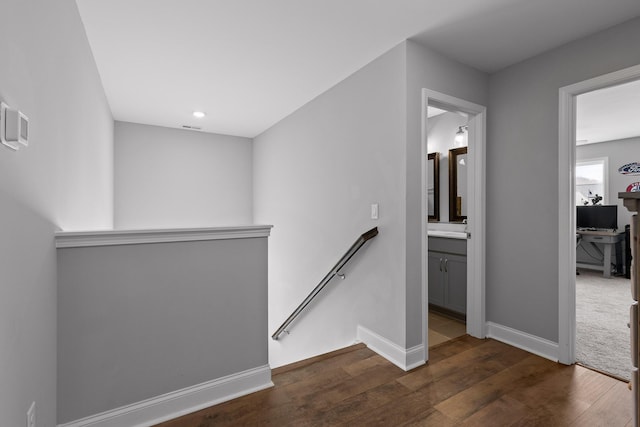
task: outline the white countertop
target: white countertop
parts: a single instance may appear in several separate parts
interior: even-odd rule
[[[436,230],[428,230],[428,237],[439,237],[444,238],[461,239],[466,240],[468,237],[468,233],[463,231],[456,231]]]

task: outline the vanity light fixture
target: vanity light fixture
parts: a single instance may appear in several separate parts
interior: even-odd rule
[[[462,125],[464,126],[459,126],[455,136],[455,142],[461,145],[464,140],[465,133],[468,131],[468,125]]]
[[[194,117],[199,118],[204,118],[206,115],[206,113],[201,111],[194,111],[193,114]]]

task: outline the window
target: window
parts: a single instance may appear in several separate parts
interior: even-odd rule
[[[576,205],[590,205],[595,204],[602,205],[607,204],[608,200],[607,187],[608,165],[608,158],[599,158],[580,160],[576,162]]]

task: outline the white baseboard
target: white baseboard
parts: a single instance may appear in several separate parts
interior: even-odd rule
[[[411,370],[425,364],[425,358],[426,358],[424,345],[418,345],[413,347],[406,350],[406,359],[405,357],[406,364],[405,371]]]
[[[424,364],[425,364],[425,356],[424,345],[420,345],[406,349],[367,329],[361,326],[357,326],[357,337],[358,341],[365,343],[369,348],[402,369],[408,371]]]
[[[492,338],[505,343],[524,350],[537,355],[556,362],[559,360],[559,344],[524,332],[491,322],[486,322],[487,337]]]
[[[266,365],[261,367],[255,368],[169,393],[163,395],[63,424],[57,427],[146,427],[175,418],[251,393],[268,388],[273,386],[270,367]]]

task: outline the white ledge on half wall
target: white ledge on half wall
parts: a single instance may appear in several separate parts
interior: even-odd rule
[[[86,231],[59,231],[55,233],[56,248],[122,245],[135,244],[214,240],[268,237],[273,225],[251,225],[246,226],[211,227],[199,228],[146,229],[134,230],[108,230]]]

